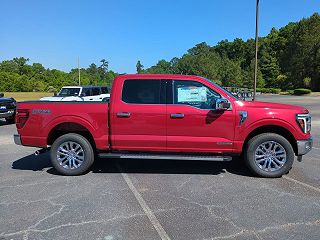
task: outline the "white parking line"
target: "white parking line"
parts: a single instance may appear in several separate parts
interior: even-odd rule
[[[318,192],[320,193],[320,189],[310,185],[303,182],[299,181],[287,176],[284,176],[282,177],[288,180],[301,185],[308,188]]]
[[[131,180],[127,174],[123,172],[123,171],[119,164],[117,164],[118,169],[120,170],[121,174],[125,181],[128,186],[132,192],[143,210],[149,219],[153,226],[155,228],[159,235],[162,240],[170,240],[170,238],[158,220],[152,211],[133,184]]]

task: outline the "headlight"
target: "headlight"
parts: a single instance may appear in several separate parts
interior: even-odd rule
[[[304,133],[307,133],[311,131],[311,118],[310,114],[297,114],[296,116],[296,120],[301,129]]]

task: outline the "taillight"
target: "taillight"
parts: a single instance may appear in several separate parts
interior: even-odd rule
[[[16,115],[16,125],[18,129],[19,129],[23,128],[29,116],[29,110],[23,109],[18,109]]]

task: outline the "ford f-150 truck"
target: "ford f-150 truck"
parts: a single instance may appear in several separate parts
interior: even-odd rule
[[[307,109],[297,106],[263,102],[247,102],[238,99],[227,91],[210,80],[196,76],[156,74],[144,75],[120,75],[114,79],[110,102],[45,102],[41,101],[17,103],[16,125],[18,134],[14,135],[15,143],[27,146],[32,146],[49,149],[52,165],[60,173],[66,175],[78,175],[87,172],[93,163],[96,155],[102,158],[159,159],[221,161],[229,161],[234,156],[242,156],[252,172],[261,177],[280,177],[291,169],[295,156],[301,161],[303,155],[310,151],[312,147],[311,126],[311,118]]]

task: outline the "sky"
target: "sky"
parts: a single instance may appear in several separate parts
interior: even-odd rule
[[[201,42],[205,42],[210,45],[214,45],[225,39],[231,41],[236,38],[248,39],[254,38],[255,30],[255,0],[133,0],[30,0],[0,0],[0,61],[22,56],[30,59],[30,63],[37,62],[41,63],[47,68],[68,71],[77,67],[78,56],[80,60],[80,66],[86,68],[92,63],[99,65],[101,59],[109,60],[109,69],[122,73],[135,73],[138,59],[146,68],[156,64],[161,58],[169,61],[174,57],[180,57],[189,49]],[[272,27],[279,29],[287,24],[310,16],[315,12],[320,12],[320,0],[260,0],[259,36],[264,36],[268,34]]]

